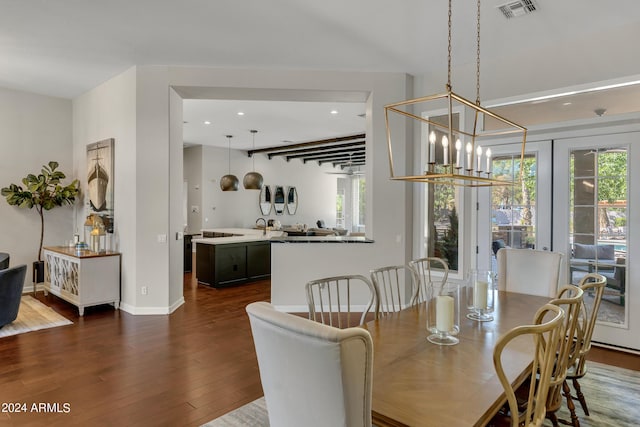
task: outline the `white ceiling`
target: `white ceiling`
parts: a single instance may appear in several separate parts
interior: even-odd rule
[[[215,100],[214,100],[184,100],[184,140],[185,144],[196,144],[218,146],[227,146],[227,139],[224,135],[232,135],[231,147],[237,149],[251,149],[253,141],[250,129],[258,130],[255,136],[255,148],[261,148],[365,133],[365,107],[363,103],[300,102],[290,101]],[[238,116],[238,112],[245,113]]]
[[[34,0],[28,1],[0,0],[0,87],[68,98],[76,97],[134,65],[172,65],[280,69],[349,70],[406,72],[415,75],[446,76],[446,0],[405,0],[394,2],[383,0],[269,0],[109,0]],[[548,67],[546,53],[561,46],[571,46],[583,40],[602,40],[604,46],[616,46],[624,54],[635,55],[636,49],[631,40],[616,40],[620,34],[635,33],[640,25],[640,2],[636,0],[603,1],[599,0],[535,0],[539,10],[533,14],[508,20],[495,8],[504,0],[482,0],[482,60],[496,63],[515,54],[526,53],[532,67]],[[185,141],[192,142],[215,140],[222,134],[237,133],[238,139],[251,128],[257,128],[256,145],[284,139],[295,141],[321,138],[362,125],[355,106],[340,106],[345,112],[317,123],[315,131],[310,130],[309,117],[323,117],[325,104],[296,118],[289,114],[282,123],[275,116],[283,116],[281,105],[270,104],[267,110],[245,116],[245,126],[239,124],[205,132],[188,129],[208,115],[216,123],[214,112],[221,105],[211,105],[209,114],[203,101],[201,108],[185,106]],[[471,0],[453,1],[453,67],[468,66],[475,62],[475,2]],[[276,133],[285,126],[300,124],[301,132]],[[612,73],[602,75],[602,80],[615,77],[615,63],[607,64]],[[589,45],[584,52],[567,52],[566,55],[589,55]],[[259,115],[264,118],[250,124],[248,119]],[[294,111],[303,112],[302,104],[296,104]],[[602,105],[610,111],[615,107]]]

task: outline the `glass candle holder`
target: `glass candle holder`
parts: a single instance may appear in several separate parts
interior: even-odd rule
[[[429,296],[427,307],[427,330],[432,334],[427,337],[429,342],[440,345],[455,345],[460,341],[456,337],[460,329],[460,285],[452,283],[446,283],[440,287],[433,287],[432,292]]]
[[[487,270],[472,270],[469,275],[465,289],[466,295],[467,307],[470,312],[467,314],[467,318],[478,321],[484,322],[494,320],[493,316],[495,301],[495,283],[494,272]]]

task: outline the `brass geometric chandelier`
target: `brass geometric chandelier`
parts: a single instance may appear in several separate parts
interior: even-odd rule
[[[451,78],[451,34],[452,0],[449,0],[448,15],[448,78],[446,86],[446,92],[390,104],[384,107],[390,170],[390,179],[398,180],[442,184],[469,187],[481,187],[514,184],[514,177],[494,174],[491,149],[482,147],[482,142],[500,136],[513,134],[522,136],[520,165],[524,159],[527,129],[499,115],[480,106],[480,0],[477,1],[476,98],[475,103],[463,98],[452,91]],[[392,143],[394,134],[399,128],[411,133],[425,144],[423,163],[419,172],[412,175],[396,176],[394,170]],[[419,115],[421,111],[437,112],[430,117]],[[472,128],[468,132],[465,128]]]

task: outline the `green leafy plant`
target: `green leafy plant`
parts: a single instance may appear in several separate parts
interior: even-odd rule
[[[24,187],[11,183],[8,187],[1,188],[1,195],[6,198],[7,204],[30,209],[35,207],[40,217],[41,228],[39,249],[38,252],[38,261],[42,261],[42,251],[44,231],[44,211],[50,210],[56,207],[73,204],[79,192],[79,181],[75,180],[64,187],[60,182],[67,177],[63,172],[56,170],[59,165],[56,161],[51,161],[46,165],[43,166],[39,175],[29,174],[21,180]]]

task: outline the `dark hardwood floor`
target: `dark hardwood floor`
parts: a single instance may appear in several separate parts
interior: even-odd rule
[[[184,283],[185,304],[170,315],[136,316],[105,306],[86,308],[84,317],[79,317],[75,307],[51,295],[46,297],[39,291],[37,298],[70,319],[75,324],[0,339],[0,403],[26,403],[29,410],[33,403],[57,403],[70,405],[70,413],[14,413],[0,412],[0,426],[198,426],[263,395],[248,319],[244,307],[252,301],[268,301],[270,297],[270,281],[223,289],[215,289],[197,285],[187,273]]]
[[[270,281],[223,289],[215,289],[197,285],[190,275],[186,273],[184,283],[185,304],[169,316],[136,316],[105,306],[86,308],[84,317],[79,317],[75,307],[51,295],[38,294],[37,298],[71,320],[75,324],[0,339],[0,404],[26,403],[28,413],[8,413],[4,405],[0,414],[0,426],[198,426],[263,395],[248,320],[244,307],[252,301],[268,301],[270,297]],[[590,359],[640,371],[640,356],[594,348]],[[57,408],[51,405],[45,413],[30,412],[33,403],[59,404],[60,413],[51,412]],[[69,404],[70,411],[64,412],[64,403]]]

